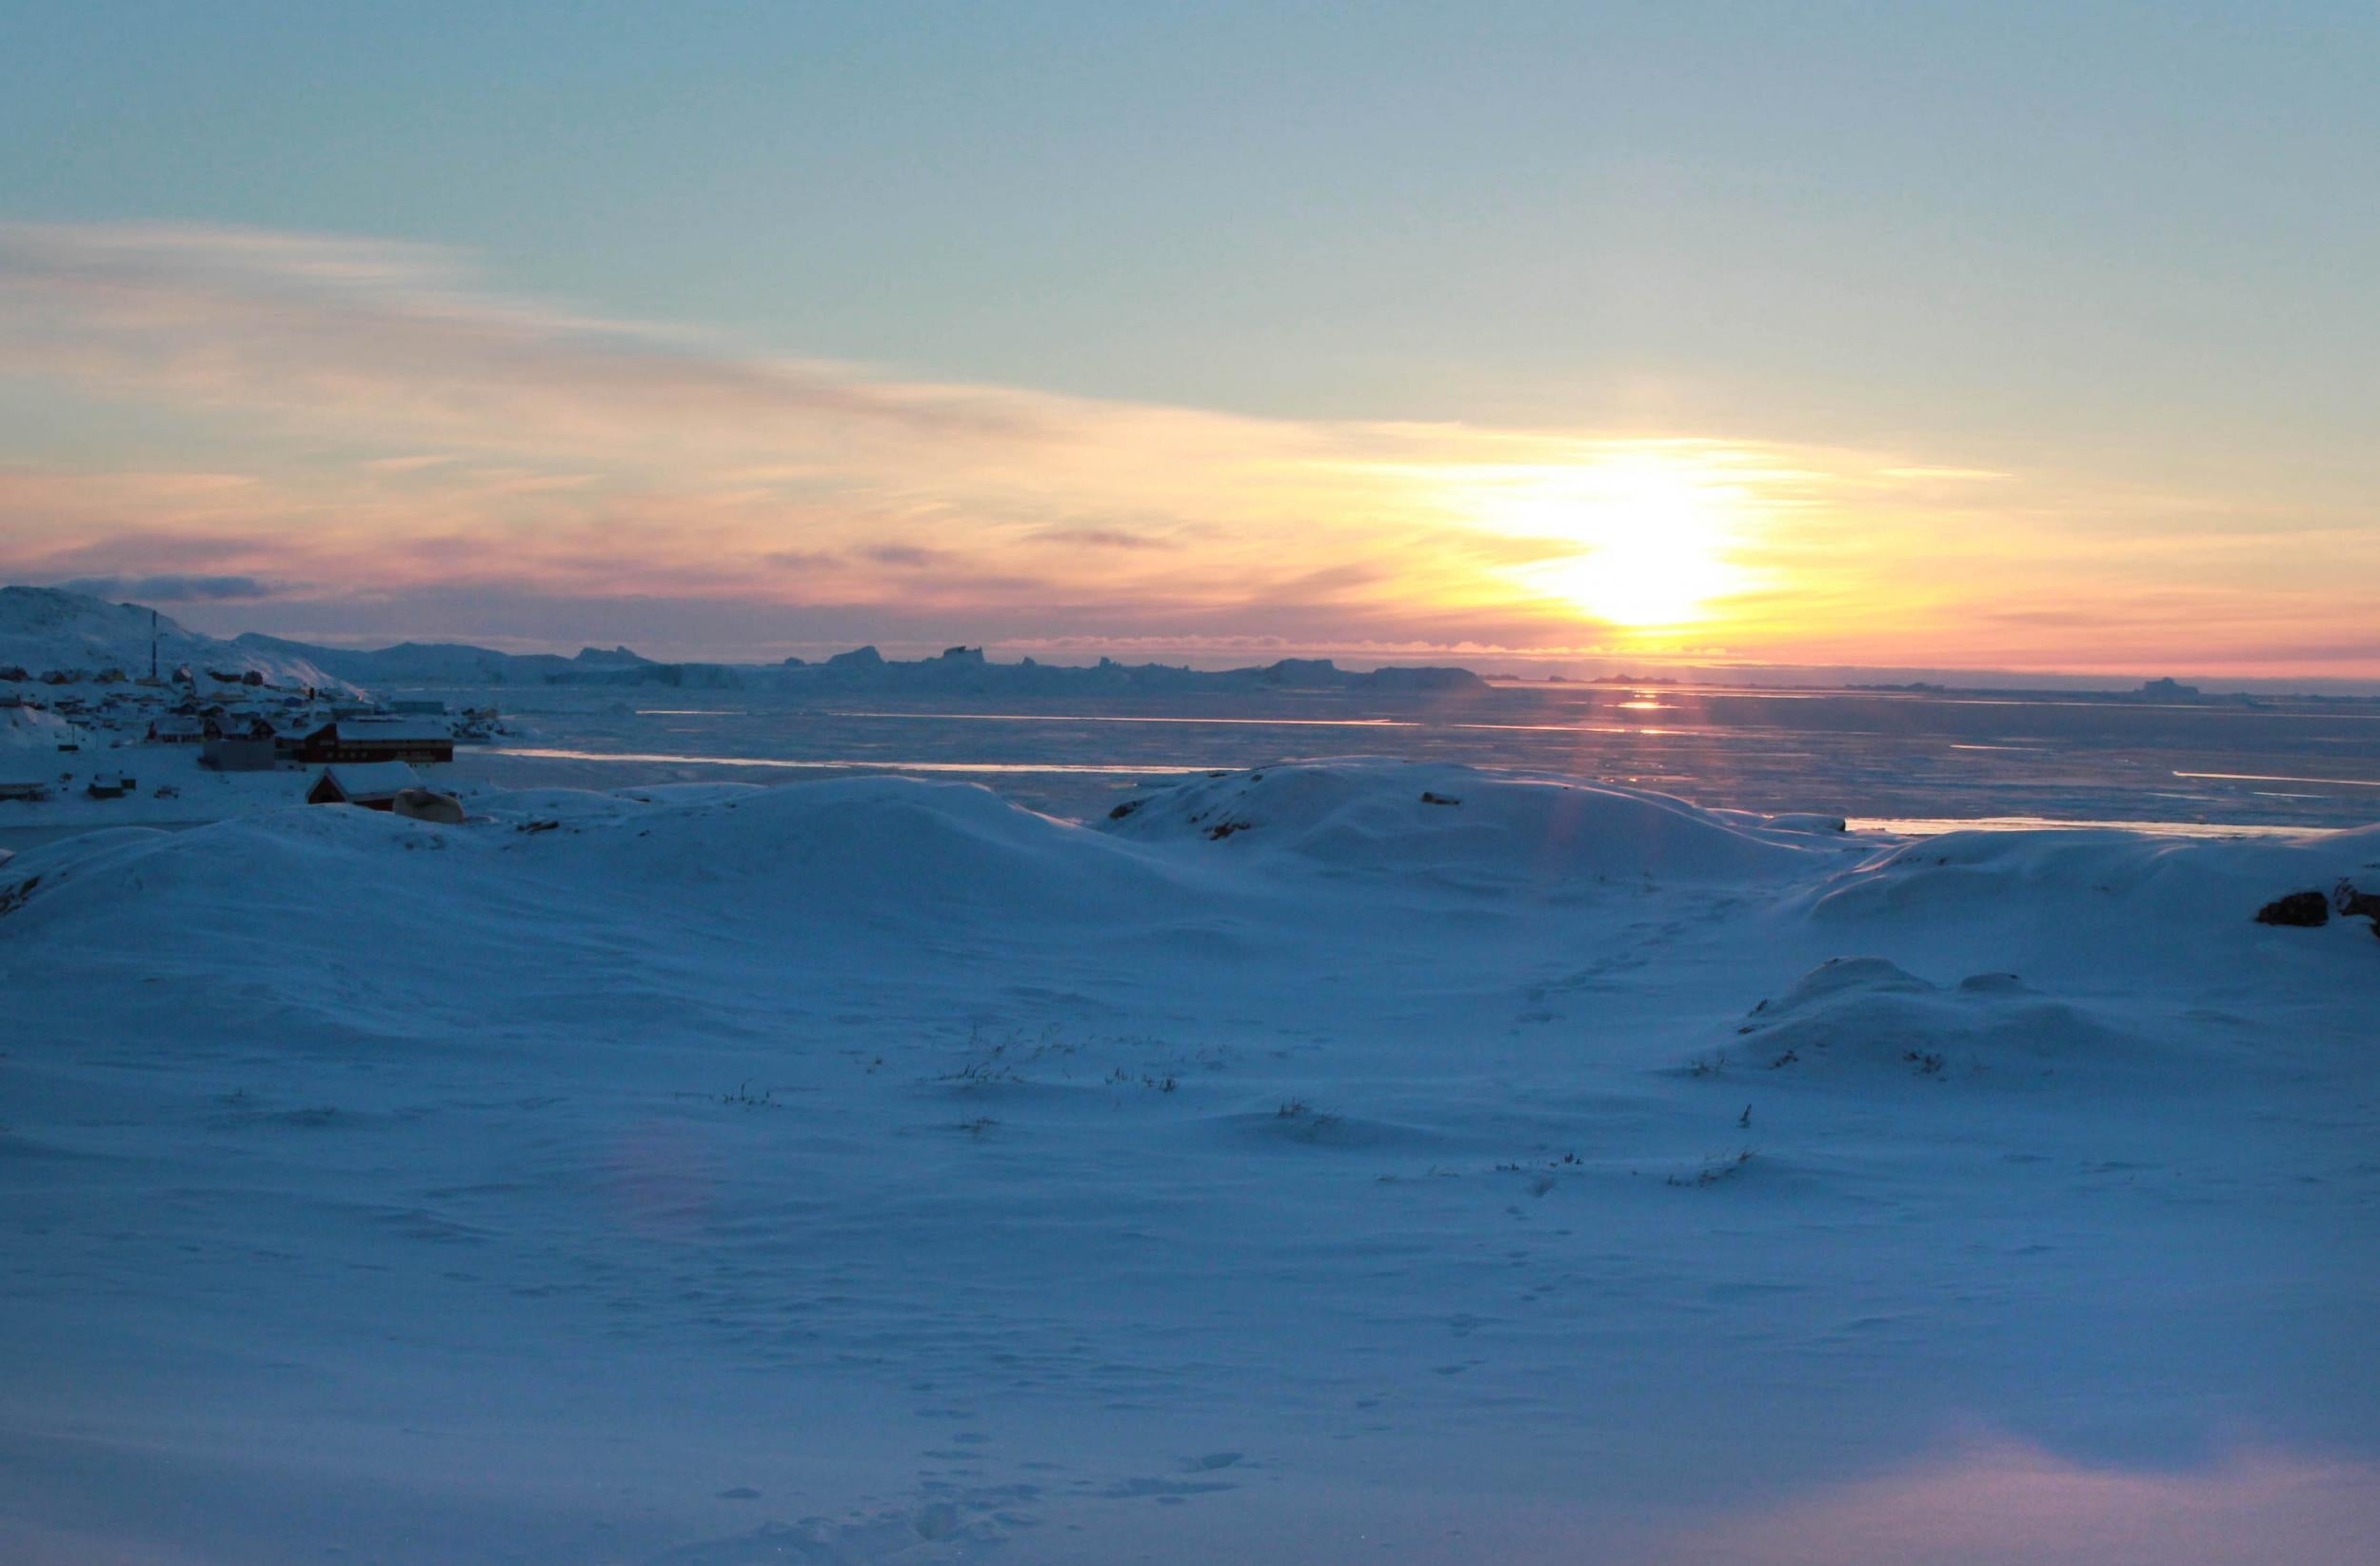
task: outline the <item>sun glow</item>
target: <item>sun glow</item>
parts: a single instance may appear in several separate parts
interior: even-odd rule
[[[1692,624],[1704,618],[1707,605],[1726,590],[1730,572],[1703,538],[1666,531],[1602,539],[1583,557],[1547,571],[1540,580],[1547,587],[1597,618],[1634,629]]]
[[[1578,467],[1509,471],[1489,476],[1471,488],[1465,502],[1479,524],[1502,534],[1545,540],[1559,555],[1517,568],[1516,577],[1533,592],[1562,601],[1595,619],[1637,631],[1689,625],[1707,620],[1716,602],[1749,585],[1749,573],[1729,557],[1751,510],[1740,478],[1703,453],[1654,448],[1613,456]]]

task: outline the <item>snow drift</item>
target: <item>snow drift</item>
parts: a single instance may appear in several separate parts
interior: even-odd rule
[[[1758,1004],[1738,1028],[1726,1053],[1742,1065],[1801,1078],[1849,1079],[1863,1087],[1884,1078],[2010,1086],[2094,1078],[2159,1061],[2154,1044],[2075,1004],[2036,993],[2013,973],[1974,973],[1949,986],[1929,981],[1881,958],[1833,959],[1805,974],[1782,998]],[[2190,1061],[2169,1056],[2160,1062],[2169,1068],[2190,1068]]]
[[[1727,818],[1673,797],[1613,785],[1488,772],[1458,764],[1353,758],[1294,763],[1190,781],[1119,805],[1107,829],[1135,841],[1176,843],[1203,840],[1235,854],[1288,856],[1335,870],[1397,876],[1420,871],[1501,883],[1589,883],[1612,880],[1724,882],[1774,879],[1810,872],[1842,849],[1799,830],[1771,830],[1737,812]]]
[[[2343,879],[2380,883],[2380,826],[2291,838],[2178,840],[2111,830],[1961,831],[1911,843],[1813,889],[1789,906],[1794,917],[1850,942],[1870,930],[1921,927],[1932,933],[1945,962],[2007,963],[2029,975],[2056,972],[2081,983],[2131,984],[2147,975],[2168,983],[2218,972],[2245,979],[2248,968],[2274,964],[2312,976],[2370,961],[2369,924],[2359,918],[2303,932],[2253,925],[2255,911],[2277,897],[2305,888],[2328,892]]]

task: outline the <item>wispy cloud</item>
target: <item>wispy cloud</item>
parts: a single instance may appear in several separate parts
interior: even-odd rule
[[[622,436],[696,442],[706,427],[736,445],[877,426],[943,435],[1018,435],[1027,412],[1012,400],[953,387],[874,382],[828,365],[736,357],[677,331],[579,315],[470,290],[462,259],[430,248],[234,229],[0,225],[0,305],[11,326],[0,342],[0,371],[64,379],[105,392],[151,392],[208,406],[247,407],[304,428],[341,425],[363,416],[383,431],[436,434],[479,450],[602,450]]]

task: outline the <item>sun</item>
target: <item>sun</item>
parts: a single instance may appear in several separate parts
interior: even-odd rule
[[[1731,589],[1735,575],[1707,538],[1679,530],[1648,529],[1640,533],[1622,532],[1595,541],[1586,554],[1538,570],[1537,584],[1596,619],[1636,629],[1689,624],[1706,618],[1709,604]]]
[[[1726,471],[1693,454],[1656,449],[1619,454],[1572,467],[1504,472],[1473,493],[1471,510],[1478,524],[1506,536],[1543,541],[1554,556],[1515,568],[1516,577],[1529,591],[1563,602],[1587,617],[1636,631],[1691,625],[1709,619],[1715,603],[1746,586],[1749,574],[1730,557],[1744,519],[1743,491]]]

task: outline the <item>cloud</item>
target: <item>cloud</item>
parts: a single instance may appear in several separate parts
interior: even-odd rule
[[[72,578],[51,584],[63,589],[118,601],[163,603],[253,600],[281,596],[290,590],[288,585],[247,575],[202,575],[168,574],[146,576],[109,576]]]
[[[1639,1546],[1636,1556],[1660,1566],[1883,1566],[1911,1561],[2091,1561],[2105,1566],[2160,1566],[2172,1561],[2241,1562],[2282,1559],[2319,1566],[2366,1561],[2380,1520],[2380,1474],[2371,1464],[2283,1452],[2251,1452],[2200,1471],[2171,1473],[2084,1466],[2014,1442],[2000,1442],[1940,1457],[1918,1468],[1809,1493],[1787,1501],[1692,1528],[1674,1547]]]
[[[1025,434],[1029,414],[1015,399],[970,388],[878,382],[828,364],[739,358],[686,334],[497,298],[466,287],[464,259],[434,248],[250,230],[167,226],[0,225],[0,370],[62,379],[103,393],[154,393],[206,406],[248,408],[306,428],[359,418],[482,449],[585,449],[623,436],[701,443],[705,427],[746,438],[883,428],[954,437]]]
[[[1182,547],[1179,541],[1110,526],[1060,526],[1038,529],[1029,536],[1033,542],[1073,548],[1129,550],[1163,550]]]
[[[796,628],[807,618],[950,636],[1281,638],[1286,645],[1620,646],[1651,656],[1716,646],[1787,662],[1973,661],[2017,666],[2166,661],[2194,649],[2259,661],[2260,647],[2343,648],[2325,667],[2379,669],[2356,585],[2380,576],[2380,544],[2362,517],[2317,516],[2266,496],[2238,502],[1904,453],[1702,435],[1279,418],[901,377],[843,364],[759,355],[699,332],[506,297],[478,282],[469,256],[437,247],[245,229],[147,225],[0,225],[0,376],[65,409],[90,407],[88,466],[34,463],[0,446],[0,576],[179,584],[177,602],[300,602],[358,625],[401,605],[671,605],[689,639],[729,623]],[[1616,543],[1657,534],[1726,561],[1705,620],[1670,627],[1608,624],[1580,608]],[[601,614],[559,641],[612,637]]]
[[[878,564],[908,568],[919,568],[928,566],[944,558],[943,551],[904,544],[885,544],[865,546],[857,552],[863,558]]]

